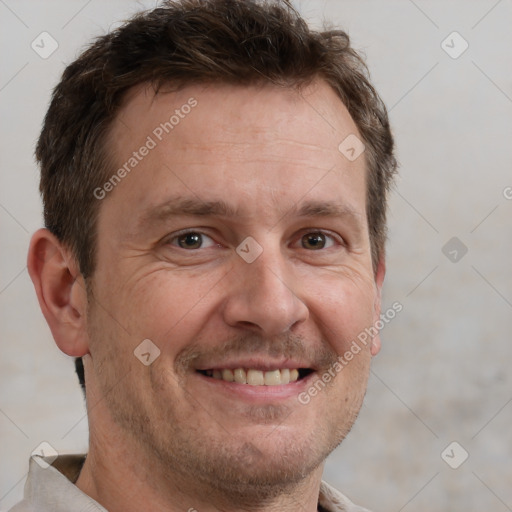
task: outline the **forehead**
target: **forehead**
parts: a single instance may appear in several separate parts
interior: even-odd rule
[[[360,135],[344,104],[326,83],[318,81],[302,89],[272,86],[246,87],[226,85],[190,86],[175,92],[156,92],[148,86],[140,86],[129,92],[110,132],[108,146],[114,161],[113,171],[124,168],[123,179],[111,194],[108,202],[123,203],[132,216],[138,211],[142,215],[156,204],[165,203],[167,197],[187,197],[201,200],[228,202],[240,216],[252,208],[282,210],[297,206],[301,199],[339,201],[342,195],[349,208],[364,213],[365,164],[364,157],[349,161],[339,150],[340,143],[351,135]]]
[[[134,136],[151,135],[159,146],[173,144],[176,148],[186,144],[198,148],[216,141],[236,143],[241,142],[248,143],[251,136],[254,143],[270,143],[278,137],[287,134],[293,142],[338,153],[339,143],[350,134],[360,135],[356,126],[342,101],[328,84],[320,79],[304,87],[280,87],[272,85],[244,86],[217,84],[188,86],[174,92],[166,92],[164,87],[157,93],[146,83],[130,89],[126,96],[110,131],[110,143],[115,155],[120,156],[135,145]],[[212,121],[217,129],[211,129]]]

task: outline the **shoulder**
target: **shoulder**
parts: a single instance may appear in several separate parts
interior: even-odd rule
[[[36,512],[32,505],[28,502],[26,500],[22,500],[22,501],[18,503],[6,512]]]
[[[11,512],[67,512],[71,510],[106,512],[104,508],[80,490],[74,484],[85,459],[85,455],[61,455],[56,458],[47,457],[38,455],[33,455],[30,460],[29,471],[24,490],[24,499],[8,511]]]

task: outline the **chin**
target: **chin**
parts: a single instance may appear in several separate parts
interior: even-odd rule
[[[271,455],[261,451],[252,443],[246,442],[238,451],[235,457],[236,463],[232,460],[224,460],[222,464],[217,464],[212,471],[207,471],[202,473],[204,483],[225,495],[229,495],[241,501],[249,499],[264,498],[270,499],[276,497],[288,488],[292,489],[320,466],[324,458],[322,453],[306,453],[293,448],[285,449],[275,449]]]
[[[315,471],[341,439],[328,439],[321,430],[310,432],[305,436],[294,435],[289,429],[279,430],[278,426],[274,431],[267,432],[265,436],[232,436],[230,440],[188,438],[178,445],[172,442],[166,446],[160,444],[159,459],[166,464],[168,469],[182,473],[183,478],[190,481],[190,477],[205,489],[216,490],[219,496],[230,496],[241,504],[244,500],[249,504],[257,499],[276,497],[286,489],[292,489]]]

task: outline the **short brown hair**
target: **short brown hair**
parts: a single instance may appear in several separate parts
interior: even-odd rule
[[[41,168],[40,190],[43,198],[45,226],[73,251],[84,279],[91,276],[95,266],[96,219],[100,205],[92,191],[107,180],[111,173],[104,139],[128,89],[145,82],[179,87],[191,84],[219,82],[244,85],[267,82],[290,87],[306,83],[317,77],[325,79],[337,93],[354,119],[366,146],[367,172],[367,213],[374,268],[384,248],[386,236],[386,198],[396,167],[387,113],[384,105],[368,79],[365,64],[350,46],[348,35],[338,29],[321,32],[310,30],[304,20],[284,1],[260,2],[256,0],[180,0],[165,3],[159,8],[139,14],[111,33],[98,38],[80,57],[68,66],[54,92],[37,146],[36,156]]]
[[[384,249],[386,234],[386,210],[387,196],[397,164],[393,154],[393,143],[386,108],[371,84],[364,61],[351,47],[348,35],[340,30],[315,31],[311,29],[286,0],[177,0],[163,3],[161,7],[137,15],[116,30],[99,38],[65,69],[61,80],[54,91],[37,146],[36,156],[41,168],[40,190],[43,198],[45,225],[76,257],[82,275],[86,279],[93,274],[95,266],[96,221],[101,203],[92,192],[104,183],[112,173],[106,140],[110,126],[122,104],[126,91],[139,84],[150,83],[158,90],[163,85],[177,89],[187,85],[218,82],[239,85],[270,83],[285,87],[299,87],[317,78],[323,79],[333,88],[347,108],[364,140],[367,169],[367,217],[374,270]]]

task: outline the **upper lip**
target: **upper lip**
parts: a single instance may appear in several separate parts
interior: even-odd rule
[[[197,371],[230,369],[233,370],[241,368],[248,369],[253,369],[263,371],[270,371],[278,369],[296,369],[305,368],[314,370],[314,367],[309,363],[303,361],[291,359],[272,360],[268,358],[251,357],[251,358],[228,359],[223,361],[202,364],[196,367]]]

